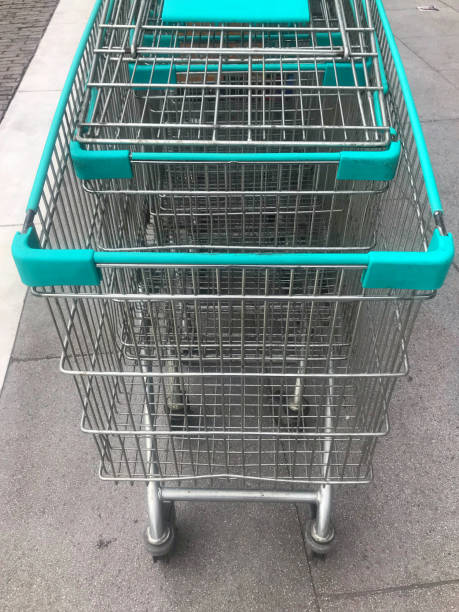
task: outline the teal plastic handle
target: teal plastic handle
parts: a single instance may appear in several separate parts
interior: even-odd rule
[[[294,265],[323,266],[353,266],[366,268],[362,277],[363,288],[409,289],[427,291],[438,289],[443,283],[454,255],[454,246],[451,234],[443,235],[436,228],[428,252],[371,252],[367,254],[320,254],[314,253],[292,254],[238,254],[194,253],[96,252],[89,249],[81,250],[57,250],[40,248],[35,228],[29,226],[25,233],[17,233],[13,241],[12,251],[21,279],[28,286],[77,285],[99,285],[101,276],[97,266],[106,264],[121,265],[269,265],[290,266]],[[399,78],[418,151],[432,213],[442,210],[441,204],[421,126],[399,53],[384,10],[381,0],[374,0],[378,9]],[[61,123],[76,74],[95,20],[103,0],[97,0],[68,75],[45,146],[27,208],[28,212],[37,210]]]
[[[156,161],[187,162],[265,162],[334,163],[338,164],[337,180],[354,180],[387,181],[394,179],[398,165],[401,147],[400,142],[392,142],[388,148],[383,150],[347,151],[332,153],[221,153],[187,152],[157,152],[151,153],[143,152],[130,154],[128,150],[103,150],[97,151],[84,149],[78,142],[73,141],[70,145],[70,150],[75,173],[80,180],[115,179],[131,179],[133,175],[131,162],[152,162]]]
[[[181,23],[185,22],[194,23],[286,23],[308,23],[310,18],[308,0],[267,0],[221,0],[217,3],[213,0],[201,0],[197,1],[183,0],[164,0],[162,15],[162,19],[165,23],[176,22]]]
[[[13,255],[22,280],[26,285],[35,286],[65,285],[69,286],[98,285],[101,277],[98,266],[108,265],[121,266],[254,266],[275,266],[284,267],[299,266],[322,267],[363,267],[362,286],[366,288],[389,289],[412,289],[426,291],[438,289],[443,284],[454,254],[452,235],[442,236],[436,228],[428,252],[372,252],[365,254],[324,253],[212,253],[162,252],[95,252],[91,250],[63,250],[41,249],[35,230],[32,226],[25,234],[18,232],[13,241]]]

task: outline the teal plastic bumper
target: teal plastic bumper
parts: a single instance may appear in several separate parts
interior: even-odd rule
[[[84,50],[102,1],[97,0],[65,84],[44,150],[27,208],[28,214],[27,228],[24,233],[17,233],[13,241],[12,252],[22,280],[28,286],[61,286],[98,285],[102,279],[98,265],[149,265],[153,266],[170,265],[277,265],[282,266],[301,265],[317,267],[326,266],[353,266],[365,268],[362,278],[363,288],[404,289],[431,291],[440,288],[445,279],[454,255],[454,246],[451,234],[444,235],[436,228],[427,252],[371,252],[367,254],[318,254],[314,253],[294,254],[280,254],[156,253],[134,252],[95,252],[89,249],[71,250],[41,249],[35,229],[29,226],[31,217],[38,209],[59,129]],[[406,76],[381,0],[375,0],[399,78],[416,143],[432,214],[440,213],[442,208],[423,134]],[[127,152],[118,152],[116,173],[124,172],[129,179],[127,169],[131,161]],[[83,162],[88,152],[83,152]],[[341,156],[337,161],[342,164]]]
[[[436,228],[429,250],[423,253],[411,252],[371,252],[367,254],[303,253],[288,254],[268,253],[231,254],[219,253],[126,252],[96,252],[92,250],[63,250],[41,249],[34,228],[29,228],[25,234],[18,232],[14,238],[12,252],[22,280],[28,286],[45,286],[62,285],[73,286],[99,285],[101,278],[97,265],[125,266],[129,265],[156,266],[166,265],[223,266],[285,266],[337,267],[346,266],[366,267],[362,277],[362,286],[366,288],[389,289],[408,289],[428,291],[439,289],[446,278],[454,253],[452,234],[443,237]]]
[[[164,0],[162,18],[163,22],[218,23],[308,23],[310,18],[308,0],[267,0],[221,0],[217,2],[210,0],[202,0],[195,2],[188,0]]]

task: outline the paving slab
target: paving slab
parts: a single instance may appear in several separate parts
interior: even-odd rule
[[[80,433],[78,428],[80,409],[71,378],[58,374],[58,360],[49,360],[11,363],[0,402],[2,463],[0,479],[0,543],[3,561],[0,583],[3,610],[22,610],[26,599],[29,610],[82,610],[138,611],[153,610],[240,611],[317,610],[295,508],[291,506],[252,504],[178,504],[179,541],[177,553],[168,564],[153,563],[142,544],[142,531],[146,523],[145,487],[102,483],[96,477],[96,450],[91,438]]]
[[[25,210],[32,187],[39,161],[59,96],[59,91],[44,91],[42,92],[18,92],[11,104],[9,110],[0,126],[0,157],[3,161],[0,165],[0,182],[2,193],[2,205],[0,213],[0,225],[23,225]]]
[[[73,22],[63,22],[59,19],[53,19],[49,25],[46,34],[39,45],[32,64],[23,79],[20,86],[19,91],[39,91],[62,90],[66,78],[82,34],[81,28],[76,28]]]
[[[77,2],[74,0],[60,0],[53,16],[52,23],[57,22],[63,24],[69,23],[74,25],[76,24],[84,26],[87,21],[96,1],[94,0],[78,0]]]
[[[453,272],[436,300],[426,302],[419,316],[412,340],[410,353],[411,377],[399,381],[390,408],[391,434],[377,446],[374,464],[375,481],[367,487],[342,487],[336,495],[335,525],[337,534],[337,547],[324,564],[321,560],[312,564],[313,581],[319,594],[359,591],[363,588],[371,590],[426,582],[459,579],[459,562],[457,556],[457,544],[459,540],[457,491],[459,483],[459,463],[457,453],[457,431],[459,384],[455,364],[459,363],[459,324],[456,314],[447,307],[456,301],[459,289],[459,273]]]
[[[459,12],[459,7],[456,0],[441,0],[441,4],[447,6],[453,10],[457,12]]]
[[[456,66],[459,60],[459,52],[457,43],[458,39],[459,25],[457,23],[455,35],[447,35],[438,37],[435,41],[430,41],[426,44],[425,36],[415,36],[413,31],[413,36],[406,36],[402,37],[403,44],[406,46],[428,65],[433,68],[442,72],[446,76],[450,67]],[[451,80],[453,85],[458,86],[457,80]]]
[[[441,10],[424,12],[420,11],[415,7],[398,10],[387,9],[387,13],[393,30],[401,40],[415,36],[424,37],[426,48],[434,45],[438,37],[453,35],[456,33],[459,25],[459,13],[448,6],[437,5]],[[435,2],[425,2],[419,0],[416,6],[423,5],[435,4]]]
[[[8,255],[3,258],[0,279],[0,320],[1,324],[0,343],[0,390],[7,369],[21,315],[22,306],[26,292],[26,288],[18,282],[17,271],[13,260],[10,254],[12,237],[17,230],[19,230],[19,226],[0,227],[0,251]]]
[[[60,357],[61,351],[61,345],[51,315],[46,298],[35,297],[29,291],[25,299],[23,312],[21,322],[21,328],[27,332],[17,334],[11,357],[15,360],[47,359]]]
[[[414,10],[418,10],[418,6],[428,6],[433,4],[440,9],[447,7],[448,8],[453,8],[453,6],[444,0],[437,0],[434,2],[424,2],[421,0],[382,0],[383,3],[386,10],[408,10],[406,9]],[[453,2],[454,4],[454,0],[450,0]]]
[[[437,70],[430,67],[399,39],[397,45],[404,64],[411,90],[413,95],[420,119],[427,121],[459,118],[459,105],[457,104],[458,92],[457,88]]]
[[[16,2],[9,0],[0,0],[0,121],[1,121],[29,63],[32,58],[49,21],[59,0],[23,0]]]
[[[398,590],[387,592],[344,597],[329,601],[322,599],[320,603],[322,612],[431,612],[437,610],[443,612],[457,612],[459,600],[459,583],[454,583]]]

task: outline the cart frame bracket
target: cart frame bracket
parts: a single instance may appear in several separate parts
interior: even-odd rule
[[[23,283],[29,286],[59,286],[64,285],[79,286],[100,285],[101,275],[94,262],[94,251],[90,249],[42,249],[35,229],[32,225],[25,233],[17,232],[13,241],[12,252],[16,265]]]
[[[131,179],[133,175],[128,150],[95,150],[95,151],[83,149],[77,141],[70,142],[70,152],[75,172],[78,178],[82,180],[111,179]]]
[[[435,229],[430,243],[426,253],[408,252],[393,252],[377,251],[368,253],[369,261],[368,266],[362,277],[362,284],[363,288],[382,289],[410,289],[422,291],[432,291],[440,288],[445,279],[454,256],[454,242],[451,234],[441,235],[439,230]]]

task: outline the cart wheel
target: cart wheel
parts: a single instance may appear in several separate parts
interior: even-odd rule
[[[306,522],[304,536],[305,534],[305,541],[308,549],[314,556],[323,558],[331,551],[334,545],[335,541],[335,535],[333,527],[332,527],[329,539],[325,542],[319,541],[313,536],[313,530],[314,520],[309,518]]]
[[[167,534],[163,541],[158,543],[152,542],[148,525],[144,533],[144,538],[146,549],[152,556],[154,562],[159,560],[164,561],[168,561],[174,549],[176,542],[176,536],[177,532],[175,507],[173,502],[163,502],[165,517],[165,523]]]

